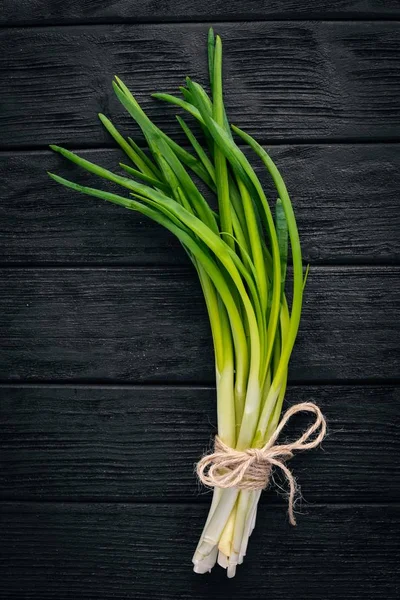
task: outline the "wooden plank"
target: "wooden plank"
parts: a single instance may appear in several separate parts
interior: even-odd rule
[[[299,598],[335,600],[361,600],[372,597],[394,600],[398,598],[398,569],[397,552],[399,529],[399,505],[339,505],[309,506],[296,528],[289,526],[282,507],[265,506],[259,512],[257,525],[251,539],[246,558],[234,581],[227,581],[224,571],[218,567],[210,575],[198,576],[191,571],[191,557],[206,516],[206,507],[201,505],[63,504],[18,504],[6,503],[0,505],[2,513],[2,576],[0,580],[0,597],[6,599],[49,599],[70,600],[80,597],[90,600],[140,598],[196,600],[205,600],[211,598],[261,600],[273,591],[275,600],[291,599],[294,588]]]
[[[262,23],[222,23],[217,29],[224,39],[225,56],[226,106],[231,120],[262,141],[268,140],[373,138],[398,141],[400,133],[399,104],[400,83],[399,68],[400,48],[397,22],[262,22]],[[130,85],[151,118],[180,140],[179,126],[173,117],[174,109],[149,97],[152,91],[175,91],[188,74],[206,83],[206,40],[208,24],[184,24],[84,26],[56,28],[4,29],[0,37],[0,73],[4,82],[1,117],[2,148],[35,147],[50,143],[70,143],[89,146],[102,144],[109,140],[95,116],[100,111],[112,115],[118,125],[136,134],[135,128],[114,97],[111,88],[112,77],[117,73]]]
[[[194,269],[172,268],[148,269],[38,269],[0,270],[0,334],[2,339],[0,354],[0,377],[7,380],[57,380],[91,382],[213,382],[214,374],[211,340],[204,302]],[[292,381],[363,380],[394,378],[398,376],[399,296],[399,269],[395,267],[325,267],[311,269],[308,283],[301,329],[290,371]]]
[[[215,392],[214,388],[173,387],[1,386],[0,393],[2,432],[0,443],[0,499],[76,501],[102,500],[135,501],[157,500],[210,502],[209,494],[201,494],[192,467],[207,447],[216,427]],[[400,474],[397,464],[400,447],[400,418],[400,388],[391,386],[292,386],[287,393],[287,405],[309,400],[317,401],[329,422],[329,434],[320,450],[297,455],[289,464],[299,482],[306,501],[319,502],[378,502],[382,500],[382,481],[385,488],[384,502],[397,501],[400,489]],[[307,417],[297,416],[284,433],[285,439],[296,439],[308,422]],[[270,503],[281,499],[273,485],[271,490],[263,495],[263,502]],[[377,448],[389,448],[387,452],[377,452]]]
[[[24,3],[24,10],[12,0],[3,0],[2,13],[0,17],[0,25],[13,25],[18,24],[29,25],[118,22],[166,22],[203,20],[209,22],[240,20],[248,21],[283,18],[298,18],[302,19],[317,18],[327,19],[332,18],[348,19],[357,18],[383,18],[398,17],[400,13],[399,3],[395,0],[387,0],[383,3],[379,0],[338,0],[333,3],[326,0],[303,0],[300,4],[294,0],[249,0],[245,3],[228,3],[224,0],[214,0],[211,6],[206,0],[175,0],[171,2],[156,0],[116,0],[105,3],[88,0],[71,0],[67,3],[60,0],[34,0]]]
[[[171,234],[141,216],[74,193],[59,186],[47,178],[45,171],[50,170],[90,185],[105,187],[102,181],[83,173],[52,152],[0,153],[0,175],[5,191],[1,201],[2,213],[1,259],[4,264],[34,264],[47,263],[78,264],[173,265],[189,263],[179,244]],[[304,259],[312,264],[329,263],[400,262],[398,191],[400,184],[400,144],[359,144],[355,145],[321,145],[273,146],[267,148],[281,170],[292,194],[302,239]],[[84,150],[79,154],[92,161],[115,170],[123,155],[117,150]],[[275,196],[265,170],[257,161],[252,161],[269,197],[274,201]],[[248,151],[249,160],[254,159]]]

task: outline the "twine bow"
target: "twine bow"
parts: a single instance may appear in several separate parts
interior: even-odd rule
[[[262,448],[251,448],[241,451],[229,447],[216,435],[214,445],[214,452],[205,456],[198,462],[196,470],[200,481],[208,487],[231,488],[235,487],[242,490],[260,490],[266,488],[269,482],[273,466],[278,467],[283,472],[289,485],[288,510],[290,523],[296,526],[296,520],[294,516],[294,502],[297,489],[295,478],[284,462],[293,457],[293,452],[311,449],[317,447],[322,441],[326,433],[326,421],[318,406],[310,402],[304,402],[293,406],[287,410],[273,435]],[[291,417],[298,412],[309,412],[314,413],[316,417],[314,423],[295,441],[280,445],[275,444],[281,432]],[[311,436],[318,431],[318,436],[310,440]]]

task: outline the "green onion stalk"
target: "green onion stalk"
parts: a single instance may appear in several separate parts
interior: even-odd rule
[[[50,146],[53,150],[84,169],[119,186],[121,192],[115,193],[77,184],[50,172],[51,179],[69,188],[141,213],[172,232],[179,240],[197,271],[208,311],[215,354],[218,436],[227,446],[240,450],[262,447],[277,428],[285,394],[289,361],[298,330],[305,282],[299,237],[291,201],[285,184],[276,165],[262,146],[247,133],[229,123],[225,109],[222,85],[222,41],[210,28],[208,38],[209,94],[203,86],[187,77],[180,96],[156,92],[153,97],[176,106],[196,121],[201,134],[201,142],[181,115],[176,117],[191,150],[181,147],[151,121],[125,84],[117,76],[113,82],[114,92],[122,105],[140,127],[147,145],[146,153],[129,137],[125,138],[105,115],[99,114],[101,123],[126,155],[118,173],[98,166],[59,146]],[[255,524],[260,491],[214,488],[210,511],[193,558],[196,573],[209,572],[216,562],[226,569],[229,577],[233,577],[246,552],[248,541]],[[260,181],[242,149],[243,145],[250,147],[269,173],[275,188],[274,210],[272,211]],[[285,296],[289,244],[293,269],[292,300],[290,307]]]

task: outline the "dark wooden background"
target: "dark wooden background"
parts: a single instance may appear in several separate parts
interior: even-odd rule
[[[400,115],[400,2],[395,0],[241,0],[118,0],[2,0],[0,12],[1,108],[0,112],[1,258],[0,324],[1,438],[0,468],[1,552],[0,598],[5,599],[156,599],[393,600],[396,596],[399,529],[399,427]],[[224,37],[226,101],[231,119],[266,144],[287,180],[297,212],[306,259],[311,265],[301,330],[291,366],[287,403],[313,399],[323,408],[331,430],[322,449],[295,458],[291,464],[305,494],[297,529],[288,526],[285,503],[272,491],[264,495],[246,561],[231,582],[220,568],[202,578],[191,573],[191,556],[207,512],[210,494],[199,493],[192,466],[207,446],[216,424],[211,338],[198,280],[173,237],[139,216],[60,188],[46,177],[45,169],[87,179],[47,150],[48,143],[64,144],[109,167],[118,164],[119,154],[95,117],[100,110],[111,116],[126,133],[139,134],[112,96],[111,77],[117,73],[129,84],[154,120],[181,141],[171,108],[149,99],[150,91],[174,91],[187,74],[206,82],[206,32],[210,24]],[[300,417],[289,433],[294,436],[305,423]]]

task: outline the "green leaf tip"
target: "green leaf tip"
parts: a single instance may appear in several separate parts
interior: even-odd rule
[[[63,184],[66,180],[59,176],[49,171],[47,171],[48,176],[52,179],[58,183],[59,183]]]
[[[304,290],[308,279],[310,268],[310,264],[307,264],[306,269],[303,280],[303,292]]]
[[[52,150],[73,161],[77,158],[79,158],[75,153],[62,147],[56,145],[52,145],[50,146]]]

